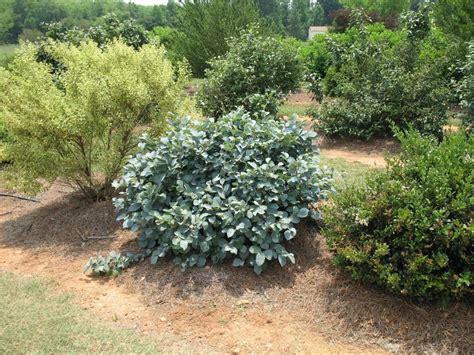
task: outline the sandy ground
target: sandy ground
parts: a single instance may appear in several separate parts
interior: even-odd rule
[[[178,353],[190,347],[199,353],[378,353],[402,351],[419,352],[467,351],[474,349],[474,315],[472,307],[462,303],[452,304],[446,308],[434,305],[418,305],[355,282],[335,270],[317,226],[309,222],[302,222],[298,228],[299,236],[287,246],[297,257],[296,265],[284,268],[272,264],[263,276],[257,276],[248,268],[234,268],[227,263],[191,269],[183,272],[168,260],[163,260],[154,266],[145,261],[129,269],[122,275],[114,279],[93,278],[82,273],[82,267],[90,256],[98,253],[105,254],[111,250],[136,251],[136,246],[131,233],[122,230],[114,218],[114,212],[110,201],[91,203],[83,200],[67,186],[57,183],[37,197],[42,203],[34,203],[0,196],[0,270],[14,272],[20,275],[53,278],[58,291],[68,291],[76,295],[82,307],[119,326],[136,328],[140,332],[161,337],[165,349]],[[90,236],[108,236],[114,239],[88,240]]]

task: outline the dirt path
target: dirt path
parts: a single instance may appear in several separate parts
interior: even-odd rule
[[[373,167],[381,167],[385,166],[385,154],[394,154],[398,152],[400,148],[399,143],[393,139],[375,139],[367,142],[356,140],[341,140],[322,138],[318,145],[323,156],[330,159],[341,158],[349,162],[358,162]]]

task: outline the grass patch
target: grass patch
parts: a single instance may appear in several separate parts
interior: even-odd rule
[[[35,278],[31,279],[20,278],[8,273],[0,273],[0,353],[6,354],[21,353],[99,353],[103,352],[114,353],[158,353],[158,343],[152,339],[146,339],[127,329],[120,329],[101,323],[79,307],[72,296],[66,294],[56,295],[50,290],[47,282]]]
[[[6,66],[6,65],[14,55],[16,50],[16,49],[20,46],[16,44],[3,44],[5,45],[0,45],[0,66]]]
[[[295,113],[299,116],[306,116],[307,114],[308,109],[310,109],[314,107],[310,105],[296,104],[285,104],[280,107],[279,114],[281,116],[286,116],[290,117]]]
[[[194,78],[190,78],[190,79],[187,84],[187,85],[191,86],[195,88],[197,88],[202,84],[205,79],[201,78],[197,78],[193,77]]]
[[[342,188],[349,185],[362,184],[365,182],[365,178],[370,174],[376,171],[377,169],[361,163],[357,162],[349,162],[342,158],[327,158],[322,155],[321,158],[321,165],[335,170],[335,182],[336,188]]]

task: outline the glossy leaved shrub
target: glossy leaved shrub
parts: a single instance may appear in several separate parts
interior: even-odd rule
[[[414,132],[398,136],[402,144],[402,150],[399,158],[390,158],[385,170],[368,179],[367,185],[349,188],[340,192],[325,212],[325,228],[323,232],[334,254],[334,262],[356,279],[367,281],[383,287],[394,293],[421,299],[449,299],[472,295],[474,290],[474,136],[463,133],[449,135],[439,144],[435,138],[426,138]]]
[[[363,22],[356,22],[350,30],[350,41],[344,40],[343,36],[316,43],[325,50],[320,53],[329,53],[329,57],[317,55],[308,58],[313,65],[310,88],[322,104],[313,113],[316,131],[328,136],[348,136],[364,139],[369,139],[375,136],[393,136],[392,125],[404,130],[410,126],[422,132],[442,137],[442,125],[446,124],[449,105],[454,98],[453,91],[449,86],[451,69],[453,61],[449,52],[454,47],[443,35],[431,28],[428,13],[420,11],[407,13],[404,17],[405,26],[402,32],[382,31],[373,31],[378,28]]]
[[[121,192],[114,202],[124,227],[139,232],[139,246],[150,250],[152,263],[169,254],[176,256],[175,262],[183,266],[203,266],[210,261],[215,263],[232,257],[234,266],[251,265],[256,273],[261,273],[269,260],[277,259],[283,267],[288,261],[295,262],[294,255],[287,251],[284,244],[296,235],[295,225],[304,217],[319,218],[319,213],[311,208],[312,204],[324,199],[331,188],[331,176],[319,168],[319,156],[313,146],[314,133],[306,131],[295,119],[286,122],[274,119],[261,112],[258,121],[251,115],[239,110],[215,120],[211,119],[202,121],[187,119],[175,124],[174,130],[159,140],[144,139],[140,144],[141,151],[127,162],[123,176],[115,185]]]

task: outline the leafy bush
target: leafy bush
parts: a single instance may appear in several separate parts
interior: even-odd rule
[[[120,20],[118,16],[113,13],[108,13],[99,19],[98,24],[91,27],[85,30],[75,27],[69,28],[64,23],[58,22],[46,24],[46,29],[45,36],[40,40],[44,43],[47,43],[47,39],[51,39],[55,41],[68,43],[77,45],[86,40],[92,40],[101,47],[115,40],[121,39],[124,43],[137,49],[149,42],[148,34],[141,25],[138,24],[135,19]]]
[[[86,30],[76,27],[69,27],[62,22],[53,22],[45,25],[46,29],[45,35],[39,38],[35,43],[37,47],[37,60],[51,65],[53,71],[57,71],[64,68],[64,63],[60,63],[57,58],[54,58],[48,49],[51,41],[65,43],[76,46],[85,41],[93,41],[101,48],[114,41],[120,40],[135,49],[139,48],[145,44],[149,43],[148,33],[133,19],[122,21],[113,13],[108,13],[99,19],[99,24],[92,26]]]
[[[411,126],[423,132],[442,136],[442,125],[447,121],[447,109],[452,96],[449,86],[448,69],[451,63],[444,51],[437,50],[436,46],[444,46],[443,41],[425,39],[430,33],[429,24],[424,13],[411,13],[405,17],[406,25],[403,38],[394,41],[388,36],[379,36],[378,40],[371,41],[366,24],[358,23],[353,29],[358,32],[350,46],[339,45],[333,41],[329,47],[334,65],[329,68],[321,85],[310,86],[321,96],[319,90],[334,97],[325,99],[320,108],[313,114],[316,120],[315,129],[329,136],[351,136],[366,139],[376,136],[392,135],[391,125],[404,129]]]
[[[336,196],[334,202],[325,212],[326,227],[323,232],[327,239],[330,247],[334,252],[334,262],[355,278],[380,285],[397,294],[429,299],[457,297],[472,294],[474,290],[474,231],[473,227],[474,205],[474,137],[461,134],[448,135],[442,143],[413,131],[399,136],[403,147],[399,158],[389,158],[386,170],[368,179],[366,186],[349,188]]]
[[[104,257],[100,255],[90,258],[86,264],[83,269],[84,273],[91,271],[94,275],[99,276],[117,276],[123,272],[127,268],[132,264],[137,262],[143,260],[144,256],[143,254],[126,253],[126,255],[123,255],[119,252],[111,251],[108,256]]]
[[[302,75],[302,66],[296,56],[297,52],[294,45],[273,37],[263,37],[252,29],[242,33],[240,37],[229,40],[230,50],[224,57],[215,60],[210,63],[211,67],[206,73],[206,78],[198,94],[198,104],[206,115],[217,117],[235,110],[239,106],[243,106],[250,111],[256,106],[262,107],[270,113],[275,114],[279,103],[287,94],[298,88]],[[254,104],[257,99],[258,104]]]
[[[10,71],[0,69],[0,120],[4,121],[8,133],[13,136],[13,143],[7,148],[16,168],[29,181],[35,181],[39,177],[50,180],[61,176],[92,198],[101,198],[112,193],[111,184],[123,166],[125,157],[135,149],[140,128],[145,123],[150,123],[157,134],[165,128],[165,118],[170,111],[185,110],[187,104],[182,90],[187,78],[183,71],[176,77],[173,67],[165,57],[164,49],[147,44],[137,51],[121,42],[113,42],[102,50],[93,42],[83,42],[77,47],[62,43],[51,43],[47,49],[49,54],[68,69],[53,73],[50,65],[36,62],[36,49],[32,44],[25,45],[10,66]]]
[[[184,38],[184,34],[174,28],[157,26],[153,30],[150,34],[150,38],[155,38],[165,47],[167,52],[167,56],[174,65],[182,61],[183,61],[184,57],[182,53],[182,49],[181,44]]]
[[[468,53],[466,57],[466,60],[461,70],[463,77],[460,82],[457,88],[460,100],[461,107],[463,111],[462,116],[463,122],[466,127],[471,130],[474,129],[474,41],[469,44]]]
[[[176,255],[175,262],[183,266],[204,266],[209,259],[215,263],[232,256],[234,266],[251,265],[256,273],[261,273],[269,260],[277,259],[283,267],[288,261],[294,262],[294,256],[285,249],[283,242],[296,236],[294,225],[307,216],[319,218],[319,212],[310,209],[311,204],[325,198],[330,187],[330,177],[318,167],[319,157],[313,150],[314,133],[306,131],[295,119],[286,122],[263,116],[256,120],[246,113],[236,111],[217,120],[194,121],[187,119],[176,125],[174,131],[158,141],[144,139],[140,144],[141,151],[125,165],[124,175],[115,185],[123,192],[114,202],[124,227],[140,233],[139,246],[153,250],[151,261],[155,264],[159,258],[169,254]]]
[[[352,45],[360,39],[360,31],[355,27],[350,27],[343,33],[329,33],[324,35],[314,36],[307,46],[301,48],[301,57],[309,72],[321,79],[327,78],[329,69],[334,76],[337,71],[344,63],[345,58],[341,58],[342,54],[350,49]],[[391,48],[397,46],[406,37],[403,32],[386,29],[384,25],[379,22],[374,24],[366,24],[365,31],[366,36],[363,40],[374,45],[385,46]],[[334,80],[330,73],[328,78],[323,83],[326,95],[332,95],[334,88],[337,84],[337,80]]]

